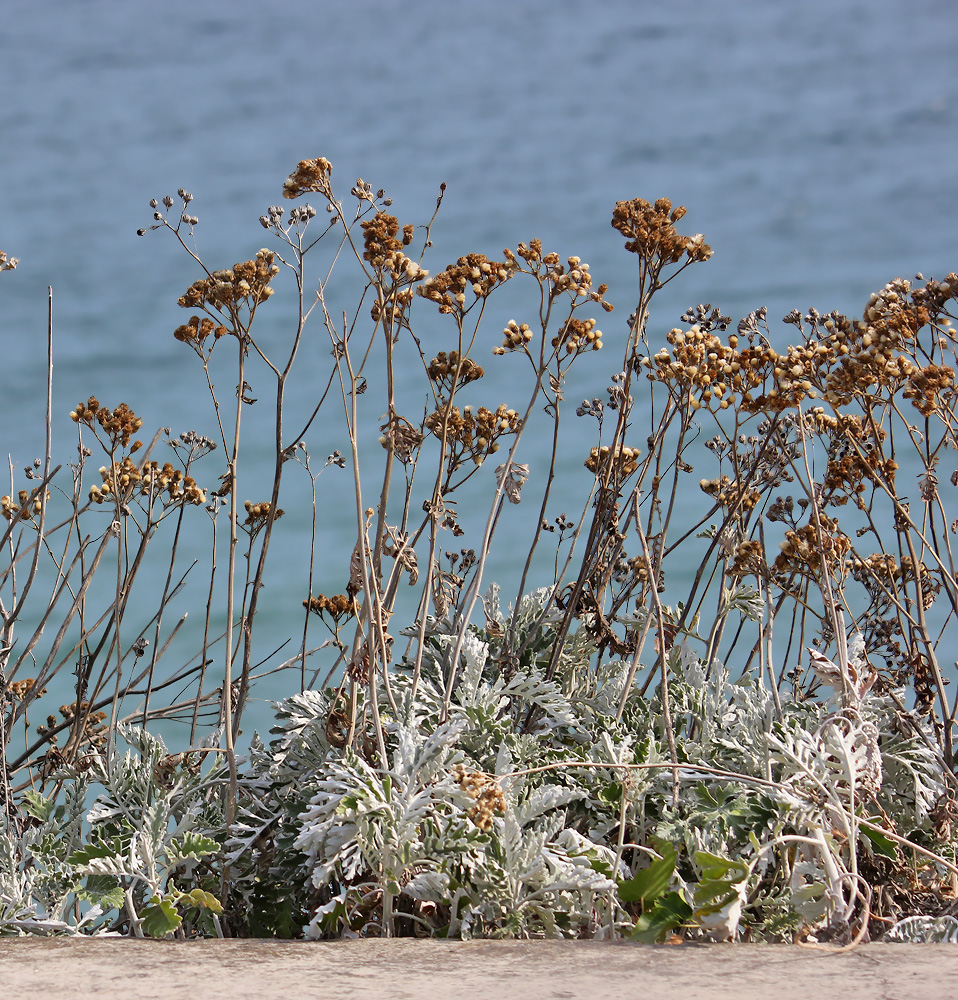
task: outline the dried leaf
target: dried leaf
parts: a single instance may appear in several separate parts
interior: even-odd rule
[[[523,484],[529,477],[529,464],[506,463],[496,468],[497,485],[502,488],[509,502],[515,504],[520,503],[521,499],[520,492]]]

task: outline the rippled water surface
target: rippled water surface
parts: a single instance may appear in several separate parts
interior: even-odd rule
[[[150,222],[149,200],[184,186],[195,195],[198,252],[215,268],[246,258],[269,239],[256,221],[299,158],[326,155],[343,196],[357,175],[388,190],[401,221],[426,222],[442,181],[448,184],[428,265],[435,271],[469,250],[498,256],[502,248],[539,235],[546,248],[582,256],[619,308],[603,320],[607,346],[623,334],[631,306],[633,266],[609,220],[616,199],[667,196],[689,209],[682,231],[705,233],[716,254],[663,292],[649,329],[654,343],[692,303],[711,302],[733,318],[766,304],[776,337],[787,337],[777,320],[792,308],[860,312],[869,294],[893,276],[954,271],[958,13],[952,3],[920,0],[908,4],[843,0],[692,2],[435,2],[180,2],[147,3],[61,0],[28,4],[0,1],[0,247],[23,262],[0,280],[4,448],[18,468],[42,452],[46,286],[55,293],[57,462],[76,457],[68,411],[92,393],[111,405],[128,401],[151,427],[215,433],[214,419],[198,360],[170,334],[184,319],[174,300],[198,274],[195,264],[160,232],[139,240],[136,229]],[[300,630],[310,521],[295,483],[262,600],[261,656]],[[341,590],[351,511],[321,506],[317,590]],[[310,410],[329,359],[328,337],[316,325],[290,389],[291,423]],[[245,442],[249,496],[267,492],[270,474],[268,413],[250,409]],[[611,351],[583,359],[571,396],[601,394],[617,361]],[[512,291],[491,303],[482,353],[497,343],[504,321],[535,305]],[[507,580],[529,523],[504,524],[489,575]],[[572,421],[563,451],[568,472],[580,468],[594,429]],[[328,419],[307,442],[316,457],[346,445],[335,420]],[[281,345],[288,329],[289,308],[279,303],[262,319],[261,335]],[[447,332],[439,316],[424,317],[423,336],[439,349]],[[472,495],[480,510],[493,475],[485,469]],[[184,566],[206,552],[187,534]],[[261,696],[281,696],[280,680]],[[269,397],[265,379],[253,392]]]

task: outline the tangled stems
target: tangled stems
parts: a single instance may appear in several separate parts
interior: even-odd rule
[[[14,823],[13,794],[90,759],[121,770],[113,745],[124,699],[136,694],[138,722],[186,717],[193,747],[202,722],[218,720],[228,773],[208,786],[224,789],[224,839],[242,837],[249,815],[236,744],[258,667],[259,639],[278,538],[296,513],[295,478],[305,471],[313,507],[308,557],[281,570],[302,576],[304,620],[300,649],[268,674],[295,668],[304,689],[310,656],[328,681],[301,704],[324,705],[317,722],[328,767],[360,770],[372,784],[393,778],[420,740],[435,748],[468,718],[475,758],[456,775],[477,829],[492,836],[509,804],[480,748],[492,740],[505,753],[564,754],[570,766],[603,766],[568,747],[660,743],[669,785],[655,807],[678,817],[690,804],[684,771],[740,782],[745,770],[703,767],[690,758],[717,721],[689,699],[708,699],[717,719],[734,712],[737,695],[724,681],[731,666],[743,688],[770,696],[761,717],[791,784],[765,777],[769,789],[803,786],[846,838],[839,851],[820,832],[775,834],[761,858],[790,843],[825,865],[831,912],[847,922],[866,905],[859,842],[877,817],[860,812],[881,787],[869,698],[892,702],[898,725],[953,783],[954,706],[940,658],[958,615],[948,493],[958,482],[946,466],[958,443],[952,310],[958,278],[890,282],[867,302],[860,319],[808,310],[772,327],[764,309],[733,322],[710,304],[691,308],[658,339],[652,301],[664,286],[712,253],[702,236],[677,232],[685,211],[665,199],[618,202],[611,218],[636,263],[636,305],[620,338],[606,329],[612,307],[581,258],[547,252],[535,238],[493,256],[468,252],[434,273],[424,266],[444,193],[425,226],[400,222],[387,195],[359,178],[344,199],[333,189],[331,164],[322,157],[300,162],[283,187],[283,197],[319,201],[271,208],[259,219],[273,246],[225,269],[205,265],[196,247],[192,195],[152,202],[153,228],[171,232],[201,271],[177,303],[191,314],[172,334],[200,359],[218,437],[160,434],[144,447],[135,410],[91,398],[74,409],[80,455],[69,490],[56,486],[49,404],[47,456],[23,472],[32,483],[1,498],[8,566],[0,578],[3,631],[1,738],[6,824]],[[202,650],[172,669],[166,666],[180,626],[169,609],[190,581],[175,567],[194,517],[211,527]],[[342,903],[351,920],[372,904],[382,933],[400,932],[399,902],[416,873],[394,870],[402,853],[391,848],[379,860],[382,884]],[[503,613],[487,570],[505,529],[532,505],[536,516],[525,547],[511,554],[520,579],[512,606]],[[564,415],[568,371],[619,340],[621,353],[605,389],[576,407],[576,437]],[[271,478],[254,495],[247,442],[265,408],[252,409],[264,377],[275,389],[264,423],[272,448]],[[157,608],[146,615],[131,596],[165,521],[170,532]],[[28,715],[58,672],[76,672],[75,696],[32,737]],[[296,290],[286,335],[263,336],[258,316],[284,276]],[[13,625],[46,569],[53,583],[41,625],[18,650]],[[505,400],[490,389],[497,364],[528,365],[524,397]],[[786,741],[790,718],[821,705],[831,712],[797,749]],[[630,857],[626,834],[631,799],[616,799],[615,869]],[[529,294],[526,311],[507,321],[497,311],[505,283]],[[942,796],[921,806],[943,832],[951,814]],[[559,456],[580,448],[583,471],[566,483]],[[326,511],[348,510],[352,529],[331,538]],[[293,391],[304,351],[311,355],[311,394]],[[536,757],[499,778],[549,774]],[[182,681],[192,693],[160,707],[159,693]],[[827,777],[842,770],[855,774],[832,799]],[[208,691],[206,669],[222,662],[222,685]],[[232,410],[214,387],[236,383]],[[6,752],[22,726],[25,754]],[[581,429],[594,419],[596,434],[583,449]],[[550,438],[538,467],[532,459],[544,433]],[[232,861],[220,869],[221,894],[227,891]],[[886,825],[890,844],[914,841]],[[533,579],[544,554],[550,566],[543,581]],[[91,587],[95,574],[110,575],[110,588]],[[88,460],[96,448],[105,458],[97,474]],[[168,444],[179,452],[177,462],[156,453]],[[328,454],[321,476],[310,454]],[[38,650],[47,624],[54,641]]]

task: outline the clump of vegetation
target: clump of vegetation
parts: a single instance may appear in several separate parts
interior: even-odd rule
[[[914,916],[937,917],[956,905],[956,715],[941,654],[952,646],[958,607],[947,461],[957,448],[953,313],[958,278],[888,282],[855,318],[813,310],[784,317],[794,343],[779,351],[764,309],[732,322],[709,304],[694,307],[653,347],[652,300],[665,285],[712,254],[703,236],[678,233],[685,211],[664,199],[619,201],[611,219],[636,263],[636,299],[624,330],[602,334],[613,306],[580,257],[560,258],[533,239],[492,259],[471,252],[434,274],[424,267],[433,225],[400,224],[386,195],[360,179],[340,201],[327,159],[303,160],[282,187],[296,207],[271,206],[259,220],[273,247],[228,268],[208,268],[196,248],[192,194],[152,201],[153,223],[193,257],[201,275],[177,301],[191,316],[173,335],[192,351],[211,396],[214,436],[162,430],[146,445],[133,409],[89,399],[69,414],[79,431],[77,463],[55,467],[49,390],[46,457],[23,470],[29,485],[2,498],[4,563],[0,592],[0,934],[39,932],[280,936],[538,936],[860,941]],[[258,602],[291,475],[309,481],[313,526],[297,655],[268,669],[295,679],[295,691],[276,706],[276,727],[240,757],[235,741],[259,666]],[[202,648],[171,666],[182,619],[170,623],[167,608],[193,582],[179,566],[182,533],[210,529]],[[570,482],[561,477],[570,366],[601,348],[616,351],[609,386],[573,409],[596,433]],[[273,480],[251,493],[240,458],[256,382],[270,381]],[[318,510],[348,502],[356,528],[342,551],[341,593],[316,593]],[[520,505],[537,508],[528,550],[515,555],[518,588],[506,598],[486,572],[500,529]],[[287,393],[301,354],[323,342],[331,360],[308,413],[292,412]],[[286,276],[296,314],[285,343],[261,335],[259,315]],[[489,338],[493,298],[506,283],[527,289],[526,312]],[[496,364],[528,367],[524,399],[485,389]],[[50,685],[72,672],[74,700],[34,726]],[[311,453],[333,411],[342,444],[318,464]],[[456,505],[464,494],[487,497],[485,522],[472,527]],[[158,720],[183,722],[181,747],[169,749],[154,731]],[[403,591],[416,593],[415,611],[394,624]],[[215,386],[236,383],[235,399],[221,398]]]

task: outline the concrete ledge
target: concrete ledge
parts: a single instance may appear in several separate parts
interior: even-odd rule
[[[637,945],[626,943],[559,941],[490,941],[450,942],[408,939],[308,943],[256,940],[180,942],[119,939],[22,938],[0,940],[0,982],[7,997],[49,997],[132,996],[140,1000],[196,996],[205,1000],[295,1000],[299,998],[413,1000],[538,1000],[543,997],[588,1000],[671,997],[675,1000],[801,1000],[830,996],[848,1000],[953,1000],[958,994],[958,945],[873,944],[835,955],[787,945]]]

